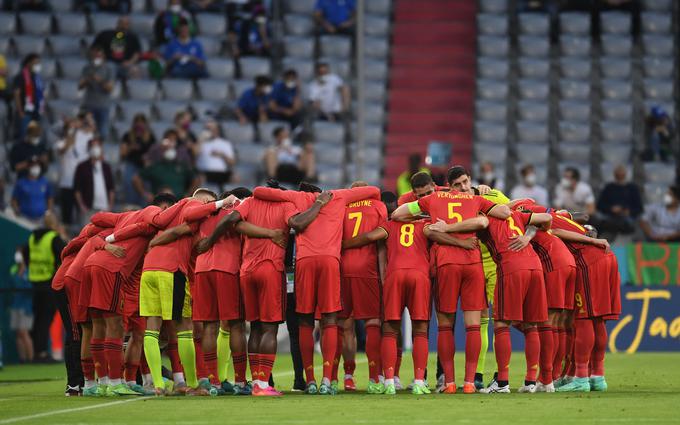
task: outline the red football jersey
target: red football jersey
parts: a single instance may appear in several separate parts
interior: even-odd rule
[[[343,240],[348,240],[360,234],[368,232],[376,228],[387,219],[387,210],[384,204],[380,201],[369,199],[351,203],[346,206],[343,227]],[[373,243],[362,247],[342,251],[341,264],[342,277],[371,278],[378,278],[377,259],[377,245]]]
[[[418,199],[413,191],[412,191],[405,193],[399,197],[397,202],[398,206],[402,205],[403,204],[416,201]],[[449,191],[449,187],[443,186],[436,186],[434,191]]]
[[[569,266],[575,266],[575,261],[569,250],[562,240],[553,235],[548,231],[538,230],[531,242],[533,248],[540,258],[544,272],[548,273],[561,268]]]
[[[96,255],[109,254],[110,257],[115,258],[106,251],[99,251],[107,244],[104,240],[105,237],[113,233],[114,228],[109,228],[104,230],[99,234],[89,238],[85,244],[83,245],[71,264],[65,274],[66,277],[70,277],[80,283],[82,279],[82,272],[85,265],[88,260]]]
[[[197,256],[195,268],[196,273],[216,270],[234,274],[238,274],[241,261],[241,235],[234,231],[230,231],[220,237],[210,249],[206,252]],[[200,223],[199,232],[200,239],[206,238],[212,234],[221,219],[233,211],[232,209],[220,209],[217,213],[209,216]]]
[[[242,219],[250,223],[264,228],[275,229],[280,229],[285,232],[289,232],[288,220],[298,213],[298,209],[291,202],[270,202],[252,197],[245,200],[234,209],[239,212]],[[285,249],[280,247],[268,239],[246,237],[243,246],[242,255],[241,274],[247,274],[264,261],[271,261],[278,272],[284,270]]]
[[[604,249],[593,245],[564,241],[565,244],[576,260],[577,265],[589,265],[599,260],[607,255]],[[551,213],[553,219],[552,224],[552,228],[570,231],[586,235],[587,231],[584,227],[570,219],[555,213]]]
[[[450,224],[477,217],[481,213],[487,214],[496,204],[480,196],[459,192],[436,192],[417,201],[421,210],[429,214],[433,224],[440,218]],[[438,267],[448,264],[471,264],[481,262],[481,254],[479,250],[469,250],[458,247],[443,245],[436,250],[436,263]],[[466,239],[476,235],[472,233],[456,233],[455,236],[462,239]]]
[[[428,240],[424,233],[423,229],[427,223],[423,221],[408,223],[393,221],[386,221],[380,227],[384,229],[388,235],[386,242],[387,254],[387,267],[386,274],[389,275],[392,271],[400,269],[408,269],[417,270],[429,277],[429,259]]]
[[[503,273],[511,273],[518,270],[542,270],[540,259],[530,245],[519,251],[511,251],[508,246],[512,241],[516,237],[524,234],[526,227],[530,222],[532,213],[525,213],[517,211],[513,211],[510,217],[503,221],[489,216],[489,225],[487,229],[480,233],[480,240],[487,246],[494,261]]]

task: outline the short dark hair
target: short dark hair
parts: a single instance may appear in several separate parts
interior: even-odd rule
[[[564,171],[567,172],[571,173],[571,174],[576,181],[579,181],[581,176],[580,172],[577,168],[573,167],[566,167]]]
[[[669,187],[669,190],[673,195],[676,199],[680,200],[680,186],[674,185],[673,185]]]
[[[151,203],[152,205],[159,206],[164,203],[166,203],[172,205],[176,203],[177,202],[177,198],[173,194],[165,192],[160,193],[156,194]]]
[[[456,165],[448,169],[447,176],[447,181],[449,184],[460,177],[464,175],[470,176],[471,175],[468,169],[461,165]]]
[[[298,75],[296,70],[291,68],[284,70],[283,76],[284,78],[289,77],[297,77]]]
[[[270,85],[272,82],[271,78],[267,76],[263,75],[259,75],[257,76],[256,76],[254,81],[256,86]]]
[[[302,181],[299,185],[299,186],[298,190],[302,192],[315,193],[320,193],[322,192],[321,188],[310,183]]]
[[[396,195],[393,192],[389,191],[385,191],[381,192],[381,201],[386,204],[392,203],[396,203],[398,199]]]
[[[24,58],[22,62],[22,68],[26,66],[31,62],[36,59],[38,59],[41,57],[36,53],[28,53]]]
[[[526,176],[527,173],[531,170],[535,170],[534,166],[531,164],[526,164],[520,169],[520,173],[522,176]]]
[[[230,193],[240,199],[244,199],[252,196],[252,191],[249,189],[245,187],[236,187],[230,191]]]
[[[166,138],[172,135],[173,136],[176,138],[178,138],[178,134],[176,130],[174,129],[167,129],[163,134],[163,138]]]
[[[315,69],[318,73],[318,70],[322,67],[330,67],[328,62],[322,61],[320,61],[315,64]]]
[[[276,126],[272,132],[272,136],[275,138],[279,137],[279,136],[282,132],[286,130],[286,127],[282,126]]]
[[[430,174],[426,172],[419,172],[414,174],[411,178],[410,182],[413,189],[421,188],[434,183]]]

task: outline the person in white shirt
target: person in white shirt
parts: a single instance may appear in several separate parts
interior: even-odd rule
[[[206,183],[218,187],[218,192],[222,191],[224,186],[231,181],[233,174],[232,170],[236,163],[234,148],[230,142],[222,137],[219,125],[216,121],[212,120],[205,123],[204,129],[200,136],[199,147],[199,152],[197,158],[197,169],[204,175]]]
[[[563,173],[563,177],[555,190],[555,196],[553,204],[556,209],[566,209],[570,211],[582,212],[591,215],[595,212],[595,198],[591,187],[586,183],[580,181],[580,174],[579,170],[573,167],[566,167]]]
[[[487,161],[480,164],[479,170],[479,174],[476,180],[477,185],[485,185],[500,191],[504,191],[504,180],[503,176],[496,173],[494,164]]]
[[[538,185],[536,181],[537,179],[534,166],[529,164],[522,167],[520,171],[521,181],[518,185],[513,188],[510,195],[511,199],[515,199],[530,198],[535,200],[538,205],[548,206],[548,191],[542,186]]]
[[[274,145],[267,149],[264,156],[264,160],[267,177],[283,182],[298,185],[302,180],[314,181],[316,174],[316,163],[314,149],[312,144],[308,142],[304,143],[303,147],[292,144],[289,132],[285,127],[278,127],[273,130]]]
[[[342,79],[338,75],[330,73],[330,68],[327,63],[321,62],[316,65],[316,78],[309,84],[309,98],[312,103],[312,107],[319,119],[331,121],[335,121],[340,119],[342,114],[348,109],[350,102],[350,94],[349,87],[345,85]]]
[[[89,153],[89,159],[80,163],[76,169],[74,177],[74,197],[80,209],[80,213],[81,223],[86,224],[93,213],[100,211],[109,211],[113,207],[115,191],[113,175],[110,165],[103,160],[103,153],[102,142],[99,137],[95,137],[88,143]]]

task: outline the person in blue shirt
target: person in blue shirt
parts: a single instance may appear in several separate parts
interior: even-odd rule
[[[44,176],[41,176],[42,170],[40,163],[34,160],[30,165],[28,175],[24,177],[20,177],[17,181],[14,188],[12,198],[12,206],[16,214],[30,220],[36,221],[42,219],[46,211],[52,208],[53,204],[53,192],[50,184]]]
[[[292,129],[301,124],[302,116],[302,103],[297,72],[293,69],[289,69],[284,72],[282,81],[275,83],[273,87],[271,98],[269,102],[269,117],[273,119],[288,121]]]
[[[32,286],[28,279],[28,270],[24,258],[23,251],[28,247],[21,247],[15,251],[14,263],[10,269],[10,277],[11,287],[14,291],[12,294],[12,302],[9,309],[10,315],[10,329],[16,333],[16,347],[20,363],[29,363],[33,361],[34,357],[34,352],[33,343],[30,332],[33,327],[34,318],[33,313],[32,291]]]
[[[176,78],[202,78],[207,77],[206,64],[206,60],[202,46],[200,42],[190,36],[190,28],[188,22],[182,21],[179,25],[178,32],[178,36],[167,45],[164,52],[164,57],[166,61],[166,71],[169,76]]]
[[[268,121],[267,110],[271,98],[272,86],[272,81],[268,76],[260,75],[255,78],[255,87],[245,90],[239,100],[235,112],[238,117],[241,124],[264,122]]]
[[[356,4],[355,0],[317,0],[314,9],[314,14],[317,24],[324,33],[331,34],[344,34],[351,35],[354,30]]]

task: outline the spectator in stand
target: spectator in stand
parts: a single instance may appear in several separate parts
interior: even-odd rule
[[[9,309],[10,317],[10,330],[14,331],[16,335],[16,348],[20,363],[29,363],[33,361],[34,356],[33,341],[30,334],[34,321],[31,291],[31,284],[28,279],[28,272],[23,253],[28,248],[24,247],[16,250],[14,258],[14,263],[10,269],[11,289],[17,290],[12,295],[12,302]]]
[[[44,0],[17,0],[15,3],[17,11],[31,11],[46,12],[50,10],[49,4]]]
[[[537,178],[534,166],[529,164],[522,167],[520,171],[521,181],[518,185],[513,188],[510,195],[511,199],[531,198],[535,200],[537,204],[544,205],[548,205],[548,191],[542,186],[537,184]]]
[[[664,196],[663,205],[659,204],[652,205],[645,208],[645,212],[640,221],[640,226],[645,236],[648,241],[663,242],[675,242],[680,241],[680,187],[672,185]]]
[[[82,8],[89,13],[98,12],[106,12],[113,13],[126,14],[130,12],[131,8],[130,0],[85,0]]]
[[[486,185],[492,188],[502,191],[504,190],[504,181],[503,177],[496,175],[495,168],[493,164],[489,162],[484,162],[480,165],[479,174],[477,180],[478,184]]]
[[[183,110],[175,113],[174,124],[174,129],[178,137],[177,141],[179,146],[185,146],[189,151],[192,158],[195,158],[198,152],[196,135],[191,130],[191,125],[193,118],[191,113],[187,110]]]
[[[5,101],[10,97],[9,88],[7,82],[8,75],[8,71],[6,59],[4,55],[0,53],[0,101]]]
[[[183,9],[181,0],[168,0],[168,5],[167,9],[159,14],[154,23],[154,30],[155,42],[157,46],[161,46],[167,44],[179,35],[179,27],[182,22],[188,23],[189,27],[190,36],[196,35],[196,26],[191,15],[187,10]]]
[[[37,160],[45,170],[49,165],[49,159],[47,151],[42,141],[41,137],[42,131],[40,125],[37,121],[32,121],[27,124],[26,135],[21,141],[15,142],[10,151],[10,165],[12,170],[16,173],[18,177],[23,177],[27,176],[31,163]]]
[[[228,24],[228,39],[231,51],[233,57],[238,57],[242,55],[269,55],[270,46],[270,28],[268,24],[267,13],[266,8],[261,0],[254,0],[232,1],[227,1],[227,7],[226,5]]]
[[[144,167],[145,163],[144,158],[147,153],[156,142],[155,136],[151,130],[146,116],[142,112],[134,116],[131,127],[123,136],[120,147],[120,156],[123,166],[122,181],[125,198],[125,202],[136,205],[145,205],[145,200],[140,197],[133,184],[133,177]]]
[[[222,0],[190,0],[188,5],[188,9],[192,14],[206,12],[224,12],[225,8],[224,1]]]
[[[275,179],[279,181],[296,185],[303,181],[316,181],[316,161],[313,143],[307,139],[302,147],[293,144],[290,137],[289,131],[284,127],[278,127],[273,130],[274,145],[268,148],[265,153],[264,160],[267,177]]]
[[[239,100],[235,111],[241,124],[264,122],[268,121],[267,111],[268,105],[271,98],[272,86],[272,80],[266,76],[261,75],[254,78],[255,86],[244,91]]]
[[[138,66],[141,50],[141,45],[138,36],[129,30],[129,17],[126,15],[119,18],[115,29],[102,31],[96,37],[93,44],[102,48],[107,59],[115,64],[117,77],[121,79],[136,78],[140,77],[140,69]]]
[[[342,79],[338,75],[330,73],[330,67],[326,62],[321,62],[316,65],[316,78],[310,83],[309,90],[309,96],[314,111],[318,119],[330,121],[340,120],[343,114],[348,108],[350,104],[350,94],[349,87],[345,85]]]
[[[646,119],[647,148],[643,158],[647,161],[661,161],[666,162],[673,159],[674,150],[672,144],[674,137],[674,129],[672,121],[670,117],[664,109],[659,106],[655,106],[651,108],[650,113]]]
[[[164,52],[164,57],[166,61],[166,73],[173,78],[181,78],[190,79],[203,78],[208,76],[206,69],[206,58],[204,54],[202,44],[191,36],[188,21],[181,21],[178,27],[178,35],[166,45]]]
[[[29,122],[34,121],[41,122],[45,108],[44,85],[40,74],[42,69],[39,55],[32,53],[26,56],[23,60],[21,69],[13,80],[15,109],[17,116],[17,123],[18,127],[17,131],[18,139],[23,139]]]
[[[400,196],[411,191],[412,191],[411,182],[411,177],[415,174],[419,172],[425,172],[430,174],[430,170],[427,168],[422,166],[422,158],[420,154],[411,154],[408,159],[409,163],[409,169],[398,176],[397,182],[397,186],[398,196]]]
[[[199,152],[197,158],[197,170],[205,176],[205,181],[211,186],[218,188],[217,192],[222,192],[225,185],[231,181],[233,176],[233,168],[236,163],[236,157],[232,143],[222,137],[220,126],[217,121],[212,120],[205,123],[205,126],[200,138],[199,147]]]
[[[558,209],[566,209],[570,211],[582,212],[592,216],[595,211],[595,200],[592,189],[587,183],[580,181],[580,174],[579,170],[573,167],[568,167],[564,170],[562,179],[555,189],[554,207]]]
[[[297,72],[293,69],[289,69],[284,72],[282,80],[274,84],[271,97],[269,104],[270,118],[274,119],[287,121],[293,129],[301,124],[303,118],[302,103]]]
[[[356,3],[355,0],[317,0],[314,10],[314,17],[322,33],[331,34],[341,34],[352,35],[354,31]]]
[[[597,202],[597,212],[596,217],[598,230],[602,233],[607,233],[612,239],[616,237],[618,233],[629,234],[634,232],[636,222],[643,211],[643,207],[639,188],[636,184],[627,180],[627,168],[623,165],[618,165],[614,171],[614,181],[607,184],[602,191]]]
[[[194,163],[194,157],[193,150],[190,150],[180,139],[176,129],[169,129],[164,132],[162,142],[153,144],[145,156],[145,165],[161,161],[164,157],[167,145],[170,144],[175,145],[177,161],[191,168]]]
[[[28,175],[19,178],[16,182],[12,196],[12,207],[16,215],[35,222],[39,222],[43,217],[46,211],[52,209],[53,205],[53,191],[49,182],[42,174],[42,168],[38,160],[33,160],[30,165]]]
[[[155,193],[159,192],[163,189],[168,188],[174,196],[182,197],[191,189],[197,186],[199,182],[195,175],[193,168],[183,162],[178,161],[177,141],[166,137],[160,145],[162,148],[162,159],[151,162],[151,164],[143,168],[133,179],[133,184],[140,195],[149,202],[153,199]],[[152,190],[147,191],[145,184]]]
[[[85,65],[82,71],[79,83],[79,88],[85,90],[83,99],[82,108],[87,111],[92,113],[95,121],[97,130],[101,136],[103,140],[107,140],[108,134],[111,94],[114,88],[115,74],[111,66],[106,63],[104,52],[100,46],[95,45],[90,48],[91,63]]]
[[[80,163],[76,169],[74,177],[74,196],[81,212],[81,223],[87,223],[92,214],[101,211],[110,211],[114,204],[115,189],[113,175],[110,165],[103,158],[102,140],[96,137],[88,143],[89,154],[90,158]]]
[[[76,168],[80,163],[88,158],[88,145],[90,141],[95,135],[95,126],[92,114],[81,112],[76,119],[70,120],[65,120],[62,139],[58,140],[55,147],[56,154],[60,160],[59,187],[59,201],[63,223],[69,225],[73,224],[73,212],[75,204],[74,189],[74,179]]]

